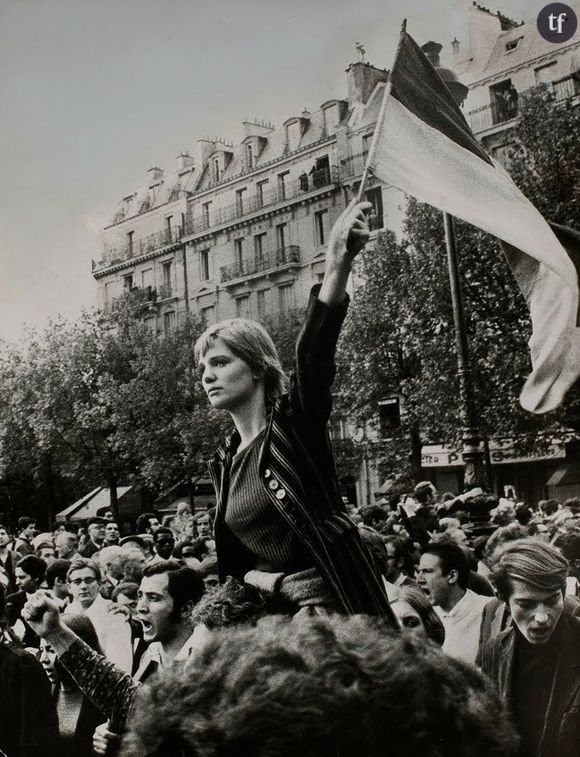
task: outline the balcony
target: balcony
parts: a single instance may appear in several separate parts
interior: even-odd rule
[[[247,260],[242,260],[227,266],[220,268],[220,279],[222,283],[237,279],[275,271],[288,266],[296,265],[300,263],[300,247],[295,245],[290,245],[265,254],[260,257]]]
[[[165,282],[158,287],[158,297],[160,300],[167,299],[171,298],[173,296],[171,283]]]
[[[209,216],[187,222],[184,229],[184,236],[199,234],[221,225],[234,222],[251,214],[266,210],[284,202],[290,202],[301,198],[307,194],[333,185],[338,183],[338,172],[336,167],[327,167],[308,174],[304,173],[296,180],[291,182],[285,182],[283,186],[274,187],[267,190],[257,191],[250,197],[243,199],[224,207],[211,211]]]
[[[466,117],[471,130],[476,134],[492,127],[504,124],[518,117],[520,104],[524,101],[529,94],[538,87],[536,87],[518,92],[518,98],[511,102],[496,102],[484,105],[468,112]],[[573,74],[545,85],[553,96],[555,102],[563,102],[580,94],[580,77],[576,74]]]
[[[343,180],[362,175],[368,155],[368,150],[360,153],[354,154],[342,160],[341,161],[341,179]]]
[[[105,248],[105,258],[93,266],[93,271],[112,266],[133,258],[152,253],[165,248],[180,244],[183,232],[182,226],[177,226],[170,229],[166,229],[149,235],[140,240],[114,248]]]
[[[130,310],[134,315],[149,308],[149,306],[154,304],[157,298],[157,292],[152,286],[145,287],[134,287],[127,289],[120,295],[112,299],[111,303],[105,305],[104,310],[109,313],[114,313],[126,309]]]

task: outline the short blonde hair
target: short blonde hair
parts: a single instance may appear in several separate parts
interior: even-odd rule
[[[276,347],[272,339],[264,327],[258,322],[240,318],[235,318],[222,321],[207,328],[196,341],[194,352],[196,363],[199,363],[208,350],[213,346],[217,339],[221,339],[233,353],[247,364],[252,371],[264,377],[266,398],[266,403],[269,407],[274,404],[278,397],[286,391],[287,379],[281,364]]]

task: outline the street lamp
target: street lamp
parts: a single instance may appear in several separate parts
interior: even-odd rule
[[[462,452],[464,464],[464,489],[480,486],[486,489],[486,477],[484,473],[482,443],[473,389],[473,375],[466,332],[463,299],[458,266],[454,217],[444,211],[443,216],[448,267],[453,312],[457,361],[457,374],[459,386],[459,406],[462,429]],[[452,71],[441,66],[439,56],[442,46],[434,42],[429,42],[422,46],[423,51],[434,67],[450,91],[457,105],[461,106],[469,89],[460,82]]]

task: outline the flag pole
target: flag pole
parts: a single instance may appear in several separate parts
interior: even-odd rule
[[[384,121],[384,116],[388,99],[391,92],[392,86],[390,75],[385,87],[383,98],[371,144],[361,179],[356,198],[357,203],[361,202],[365,186],[371,170],[369,166],[374,157],[378,142],[380,130]],[[398,57],[402,42],[406,33],[407,19],[403,19],[400,34],[392,64],[391,71]]]

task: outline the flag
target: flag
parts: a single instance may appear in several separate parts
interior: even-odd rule
[[[432,205],[495,236],[503,242],[508,262],[530,310],[533,331],[529,344],[533,371],[523,386],[520,401],[525,409],[539,414],[557,408],[567,391],[580,375],[580,329],[578,325],[578,274],[572,257],[543,217],[521,192],[503,168],[488,156],[472,134],[450,91],[413,39],[403,30],[385,93],[367,164],[376,177],[424,202]],[[559,234],[566,247],[571,237]]]

